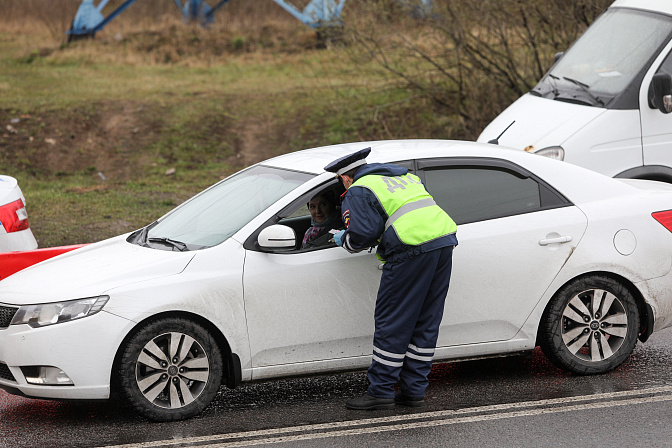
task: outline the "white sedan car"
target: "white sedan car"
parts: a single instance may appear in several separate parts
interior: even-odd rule
[[[370,162],[395,162],[419,175],[436,200],[457,221],[459,245],[455,250],[452,278],[434,361],[455,360],[527,352],[539,345],[556,364],[576,374],[598,374],[618,367],[630,354],[638,341],[672,324],[672,186],[656,182],[615,180],[576,166],[521,152],[478,143],[409,140],[347,144],[295,152],[262,162],[221,181],[143,229],[82,248],[35,265],[0,282],[0,387],[16,395],[59,399],[106,399],[115,390],[148,419],[163,421],[191,417],[205,408],[223,383],[231,388],[243,381],[367,368],[371,360],[374,306],[381,270],[374,253],[350,254],[332,243],[300,250],[302,237],[311,220],[305,204],[320,191],[343,191],[335,176],[322,170],[330,161],[371,145]]]
[[[0,175],[0,253],[4,252],[17,251],[32,250],[37,248],[37,243],[30,229],[29,224],[28,217],[25,206],[25,199],[19,187],[16,179],[12,177],[4,175]]]

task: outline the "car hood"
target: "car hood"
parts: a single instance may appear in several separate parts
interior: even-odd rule
[[[548,99],[526,94],[517,100],[489,124],[476,141],[484,143],[496,138],[510,125],[512,126],[499,138],[499,145],[522,150],[528,148],[537,150],[552,146],[562,145],[566,140],[607,110],[603,108],[586,106]]]
[[[174,252],[147,248],[128,243],[124,237],[118,237],[78,249],[39,263],[0,281],[0,303],[20,305],[60,301],[100,295],[114,288],[138,282],[177,274],[183,271],[194,256],[193,252]]]

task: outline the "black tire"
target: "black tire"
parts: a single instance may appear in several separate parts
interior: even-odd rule
[[[617,281],[608,277],[595,275],[578,279],[566,285],[556,293],[546,309],[541,321],[539,342],[543,352],[557,366],[576,374],[587,375],[604,373],[613,370],[624,362],[631,354],[636,344],[640,324],[638,307],[634,298],[628,289]]]
[[[183,318],[166,318],[149,323],[140,329],[128,342],[123,349],[118,376],[122,397],[140,414],[153,421],[170,421],[186,419],[195,416],[206,408],[218,391],[222,380],[223,363],[220,350],[216,342],[206,329],[194,322]]]

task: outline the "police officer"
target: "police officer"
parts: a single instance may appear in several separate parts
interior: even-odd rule
[[[395,404],[416,407],[422,406],[427,385],[451,274],[453,247],[457,245],[456,224],[434,201],[418,177],[409,173],[406,168],[391,164],[365,163],[372,148],[366,148],[330,163],[324,170],[337,173],[347,190],[343,196],[342,216],[347,228],[334,235],[334,242],[353,253],[378,245],[377,256],[384,264],[375,309],[375,330],[373,344],[373,359],[367,373],[370,383],[367,394],[346,402],[347,408],[366,410],[393,408]],[[395,398],[394,386],[398,381],[400,392]]]

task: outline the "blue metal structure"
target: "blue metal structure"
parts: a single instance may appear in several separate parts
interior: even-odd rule
[[[301,11],[292,4],[284,0],[273,0],[273,1],[306,25],[312,28],[318,28],[326,26],[340,25],[340,15],[346,0],[313,0]]]
[[[220,0],[212,9],[204,0],[186,0],[183,6],[180,0],[174,0],[177,7],[181,10],[185,21],[198,21],[202,26],[206,26],[214,22],[214,13],[231,0]]]
[[[70,40],[79,36],[88,36],[92,37],[114,18],[137,0],[127,0],[123,3],[114,11],[105,18],[101,12],[110,0],[101,0],[98,6],[94,6],[93,0],[83,0],[74,18],[71,28],[67,33]]]
[[[70,30],[67,31],[70,40],[80,37],[94,37],[96,33],[133,3],[138,0],[126,0],[118,7],[106,17],[102,13],[103,8],[108,4],[109,0],[101,0],[97,6],[94,5],[94,0],[82,0],[71,26]],[[214,21],[214,13],[231,0],[220,0],[214,7],[210,7],[204,0],[186,0],[183,5],[180,0],[174,0],[176,5],[183,15],[184,21],[198,21],[201,25],[206,26]]]
[[[96,33],[133,3],[138,0],[126,0],[107,16],[103,16],[102,9],[108,4],[109,0],[101,0],[96,7],[93,0],[82,0],[71,27],[67,32],[69,40],[84,37],[94,37]],[[302,11],[287,0],[272,0],[308,27],[315,28],[337,26],[341,24],[340,16],[346,0],[311,0]],[[214,21],[214,13],[231,0],[220,0],[213,8],[203,0],[178,0],[174,0],[175,4],[182,13],[185,21],[198,21],[202,26],[206,26]],[[414,10],[415,15],[424,16],[429,14],[432,0],[417,0],[418,5]],[[406,4],[409,0],[399,0]]]

